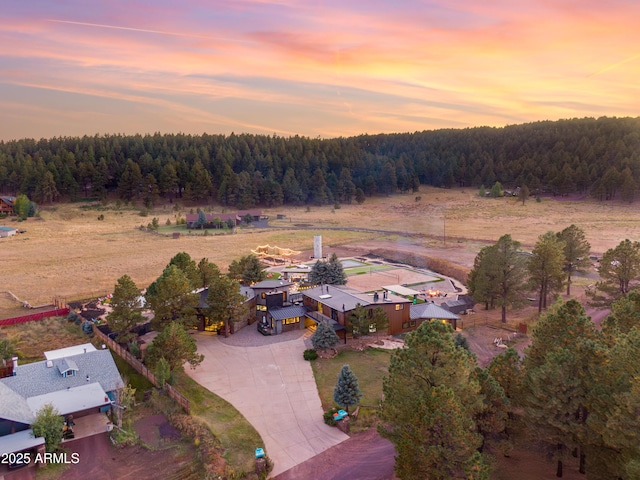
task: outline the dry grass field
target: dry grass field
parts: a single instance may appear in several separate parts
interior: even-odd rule
[[[66,301],[109,294],[120,275],[129,274],[142,289],[158,277],[171,257],[181,251],[187,251],[196,261],[205,256],[224,270],[232,260],[249,253],[254,246],[267,244],[307,251],[312,249],[314,235],[321,234],[326,248],[352,244],[370,245],[374,242],[401,242],[405,248],[428,249],[447,247],[450,261],[456,261],[455,255],[466,255],[466,264],[481,247],[508,232],[527,247],[534,246],[537,236],[549,230],[558,231],[572,223],[584,229],[595,253],[602,253],[625,238],[638,239],[640,232],[640,212],[635,204],[544,198],[538,203],[532,197],[524,206],[514,198],[491,199],[478,197],[474,189],[445,190],[424,187],[417,202],[415,193],[369,199],[362,205],[344,205],[338,209],[331,207],[285,207],[264,211],[278,229],[241,228],[233,235],[187,235],[186,228],[179,239],[144,232],[137,227],[148,224],[154,216],[159,218],[162,231],[167,219],[174,223],[177,215],[184,216],[191,207],[176,213],[169,205],[158,208],[143,218],[137,209],[94,206],[93,210],[80,203],[43,207],[40,216],[19,224],[7,218],[0,223],[26,230],[23,234],[0,240],[0,266],[3,276],[2,290],[9,290],[22,300],[34,305],[50,302],[56,297]],[[388,234],[332,230],[326,228],[350,228],[354,227],[407,233],[408,237]],[[298,225],[312,227],[306,230],[295,229]],[[276,214],[286,215],[284,219],[276,220]]]

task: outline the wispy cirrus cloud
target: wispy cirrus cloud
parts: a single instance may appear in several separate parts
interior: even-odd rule
[[[435,1],[350,1],[246,0],[235,2],[188,0],[178,7],[168,0],[78,3],[74,1],[48,2],[38,1],[8,4],[0,21],[0,106],[22,120],[0,131],[2,139],[29,136],[65,135],[113,131],[116,124],[126,131],[250,132],[316,135],[348,135],[366,132],[410,131],[451,126],[500,125],[536,120],[595,115],[636,115],[639,110],[640,36],[635,20],[640,17],[640,4],[620,0],[609,6],[593,0],[553,2],[547,0],[474,2],[469,0]],[[55,112],[63,98],[64,112],[58,112],[63,121],[51,122],[32,112]],[[119,107],[119,114],[108,107],[110,103]]]

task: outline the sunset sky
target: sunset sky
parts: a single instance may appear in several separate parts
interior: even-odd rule
[[[636,0],[543,0],[514,2],[510,0],[344,0],[340,1],[196,0],[171,1],[109,0],[0,0],[0,110],[0,140],[119,133],[250,133],[330,137],[387,132],[401,132],[486,125],[496,126],[562,118],[640,115],[640,3]]]

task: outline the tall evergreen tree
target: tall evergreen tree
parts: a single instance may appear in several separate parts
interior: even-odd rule
[[[127,343],[137,336],[130,331],[145,319],[142,314],[141,293],[133,280],[128,275],[124,275],[117,280],[110,303],[111,311],[107,316],[107,320],[111,331],[118,334],[117,339],[119,343]]]
[[[475,367],[475,358],[461,348],[456,347],[450,325],[439,322],[425,322],[406,337],[405,348],[393,352],[389,368],[389,374],[383,381],[384,398],[380,415],[382,423],[379,429],[380,434],[394,443],[397,452],[395,468],[397,476],[402,479],[446,479],[459,477],[468,465],[477,461],[476,453],[482,442],[481,436],[475,432],[477,428],[473,416],[482,410],[480,387],[477,380],[471,377]]]
[[[239,320],[245,312],[245,303],[246,297],[240,293],[240,284],[236,281],[224,275],[213,278],[209,285],[207,301],[209,307],[206,318],[211,322],[224,322],[223,332],[226,337],[230,334],[230,321]]]
[[[322,284],[337,285],[343,285],[347,283],[347,277],[342,264],[334,252],[327,261],[317,260],[309,274],[309,283],[316,285]]]
[[[570,295],[570,289],[572,281],[572,276],[574,272],[580,272],[590,265],[589,255],[590,251],[590,245],[586,238],[584,231],[578,227],[572,224],[557,234],[560,239],[564,242],[564,270],[567,275],[567,295]]]
[[[200,280],[195,261],[190,256],[187,252],[180,252],[170,259],[169,265],[174,265],[180,269],[185,275],[189,280],[194,290],[199,284],[199,280]]]
[[[191,368],[195,368],[204,360],[204,355],[197,353],[197,346],[195,340],[187,331],[183,325],[175,322],[171,322],[164,327],[160,333],[155,338],[147,350],[145,360],[151,368],[155,368],[163,357],[168,363],[171,372],[178,371],[182,371],[184,363],[189,363]]]
[[[191,282],[182,270],[175,265],[172,264],[167,266],[160,277],[147,289],[146,298],[149,305],[154,312],[153,323],[156,329],[162,329],[169,323],[177,321],[188,325],[192,325],[194,320],[195,310],[194,310],[198,303],[198,295],[193,293],[193,286]]]
[[[213,280],[220,276],[221,272],[215,263],[209,262],[207,258],[202,258],[198,264],[197,268],[198,282],[195,286],[197,288],[205,288],[209,286]]]
[[[344,406],[347,413],[349,412],[349,407],[356,405],[362,396],[358,383],[357,377],[350,368],[349,365],[344,365],[338,375],[337,382],[333,394],[333,398],[336,403],[341,406]]]
[[[142,174],[139,165],[128,158],[123,172],[120,176],[118,184],[118,193],[120,198],[126,201],[131,201],[137,198],[139,194],[142,181]]]
[[[539,237],[530,257],[527,266],[529,273],[529,281],[532,289],[537,289],[539,298],[538,305],[538,311],[541,312],[543,308],[547,308],[547,300],[549,295],[557,292],[561,289],[563,280],[565,275],[563,270],[564,262],[564,253],[565,243],[553,232],[549,231]]]
[[[626,295],[630,292],[632,282],[640,278],[640,242],[626,239],[614,248],[607,250],[603,256],[600,265],[599,273],[601,280],[596,283],[595,289],[587,291],[587,295],[591,296],[592,304],[596,306],[608,306],[614,301]]]

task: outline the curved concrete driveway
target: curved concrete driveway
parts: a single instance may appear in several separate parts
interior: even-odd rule
[[[274,343],[255,345],[269,340],[249,326],[231,337],[236,344],[240,338],[245,339],[247,344],[256,346],[235,346],[224,343],[217,335],[196,334],[198,349],[206,358],[196,370],[184,369],[191,377],[206,388],[233,404],[257,430],[265,443],[265,451],[274,462],[273,477],[349,438],[335,427],[328,427],[323,421],[323,411],[310,364],[303,359],[304,340],[298,331],[272,338]],[[293,339],[287,341],[281,341],[285,335]]]

